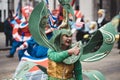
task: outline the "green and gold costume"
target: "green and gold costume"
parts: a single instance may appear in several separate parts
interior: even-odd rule
[[[35,39],[37,43],[46,47],[50,48],[48,52],[48,57],[49,61],[48,64],[47,73],[46,73],[46,69],[45,69],[42,67],[40,67],[46,74],[48,74],[48,80],[82,80],[82,74],[86,75],[89,79],[90,80],[105,80],[104,76],[99,72],[95,70],[83,71],[82,72],[81,61],[88,62],[90,62],[97,61],[103,58],[109,54],[115,42],[115,35],[119,33],[116,32],[116,28],[118,24],[120,19],[120,15],[117,16],[113,18],[110,22],[106,24],[96,31],[95,35],[92,36],[90,40],[86,45],[82,45],[81,42],[77,42],[80,43],[80,54],[77,56],[74,55],[70,56],[69,56],[67,51],[65,50],[61,50],[60,46],[61,38],[60,40],[61,35],[65,34],[70,35],[71,33],[64,29],[59,30],[55,30],[51,39],[49,41],[47,38],[45,34],[45,26],[47,22],[48,15],[48,10],[44,1],[41,1],[34,9],[30,17],[29,24],[29,28],[32,35],[34,39]],[[72,0],[59,0],[60,3],[63,7],[66,12],[64,19],[65,23],[69,27],[68,18],[68,13],[74,14],[73,11],[73,10],[69,3]],[[93,50],[96,46],[100,47],[96,50],[94,52]],[[32,64],[30,66],[34,65],[36,64]],[[69,29],[71,29],[70,28],[66,28]],[[73,45],[70,46],[73,47]],[[62,26],[64,25],[59,25]],[[96,45],[99,44],[101,45]],[[29,62],[28,64],[30,64]]]

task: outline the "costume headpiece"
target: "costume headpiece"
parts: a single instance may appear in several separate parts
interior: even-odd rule
[[[69,32],[70,28],[67,28],[66,32],[65,30],[65,29],[58,30],[54,32],[53,33],[54,37],[53,35],[52,37],[49,41],[47,38],[45,32],[45,27],[48,20],[48,10],[44,1],[41,1],[35,8],[31,14],[29,21],[29,28],[31,33],[33,37],[38,43],[39,44],[55,50],[58,50],[57,45],[56,43],[55,45],[55,41],[60,34],[63,33],[67,33],[68,30]],[[66,10],[71,11],[71,7],[70,10],[67,9],[70,7],[66,7],[66,8],[65,12],[67,12],[63,15],[67,15],[68,13]],[[67,3],[62,5],[66,6],[64,5],[68,4],[68,2],[71,2],[69,0],[64,2]],[[65,20],[69,20],[67,19],[65,18]],[[69,21],[65,22],[68,23],[68,22]],[[61,3],[61,0],[60,1]]]
[[[81,48],[81,52],[80,53],[81,55],[76,56],[76,59],[72,60],[72,59],[74,55],[69,57],[69,58],[64,61],[67,64],[71,64],[75,62],[80,58],[81,61],[94,61],[99,60],[106,56],[111,50],[115,41],[115,36],[117,33],[114,26],[118,26],[113,24],[116,22],[114,21],[120,19],[118,18],[119,17],[115,18],[110,22],[103,26],[103,27],[97,30],[95,34],[90,40],[87,44],[87,45],[82,46],[81,42],[80,44]],[[65,30],[63,29],[59,30],[55,30],[53,33],[52,39],[48,40],[45,33],[45,27],[47,22],[48,10],[45,3],[44,2],[43,0],[41,3],[36,6],[32,13],[30,17],[29,23],[29,27],[32,35],[35,40],[41,45],[45,46],[52,49],[56,51],[59,49],[57,45],[60,45],[59,41],[58,41],[60,37],[61,34],[65,32]],[[96,49],[94,48],[98,46],[99,48],[95,51],[92,50],[94,49]],[[64,6],[63,2],[61,2],[62,0],[59,0],[60,3]],[[64,0],[62,1],[66,1],[65,4],[68,4],[66,3],[70,1]],[[67,12],[66,9],[65,11]],[[82,49],[83,47],[83,51]],[[69,61],[70,60],[72,61]]]

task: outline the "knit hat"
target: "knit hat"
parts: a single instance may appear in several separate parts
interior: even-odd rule
[[[99,9],[98,12],[98,14],[104,14],[105,12],[105,10],[103,9]]]
[[[31,6],[26,6],[22,7],[22,14],[25,16],[23,17],[27,17],[26,18],[30,16],[31,12],[33,11],[33,7]]]

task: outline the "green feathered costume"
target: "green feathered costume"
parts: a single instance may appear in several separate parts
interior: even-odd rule
[[[84,71],[82,71],[81,63],[80,63],[81,61],[88,62],[92,62],[97,61],[103,58],[109,54],[115,42],[115,35],[119,33],[116,32],[116,28],[118,25],[120,17],[120,15],[117,16],[113,18],[110,22],[106,24],[96,31],[95,35],[94,35],[86,45],[81,45],[83,44],[79,41],[80,42],[76,42],[79,43],[80,50],[80,54],[76,56],[75,55],[69,56],[67,51],[64,50],[64,51],[60,49],[60,36],[64,34],[71,35],[70,31],[63,29],[59,30],[55,30],[53,33],[53,37],[49,40],[47,38],[45,32],[45,27],[47,23],[48,19],[48,10],[44,1],[41,1],[34,9],[30,17],[29,24],[29,28],[31,33],[33,37],[37,42],[39,44],[49,48],[48,55],[48,57],[50,61],[48,64],[49,65],[56,65],[48,67],[47,71],[44,67],[40,66],[38,66],[39,68],[47,74],[49,75],[48,80],[82,80],[82,74],[86,75],[89,79],[90,80],[105,80],[104,76],[98,71],[94,70]],[[59,0],[60,3],[66,11],[67,15],[70,13],[73,15],[73,10],[69,3],[72,0]],[[23,72],[27,72],[31,67],[37,65],[30,62],[25,63],[30,67],[24,69],[24,65],[22,70],[26,70]],[[21,74],[20,77],[25,76],[23,75],[26,74],[21,72],[18,74]],[[68,71],[66,73],[70,73],[69,75],[65,74],[65,72],[64,69]],[[73,75],[71,75],[71,71],[73,70],[74,71]],[[59,70],[55,70],[56,68],[58,69],[60,68],[60,72]],[[93,50],[97,47],[98,47],[97,50]],[[76,43],[75,44],[71,45],[72,48]],[[24,80],[26,80],[24,77]],[[69,20],[68,18],[66,19]],[[101,45],[96,45],[99,44]],[[64,68],[66,68],[67,66],[67,69]],[[68,21],[67,22],[68,25]],[[62,66],[60,67],[58,66]],[[59,75],[60,73],[60,77]],[[61,54],[58,54],[59,53]],[[55,73],[52,73],[53,72]]]
[[[69,36],[73,35],[72,34],[70,30],[62,29],[60,30],[56,30],[53,35],[55,34],[55,36],[53,36],[52,41],[53,41],[53,45],[57,47],[55,48],[58,50],[49,49],[48,52],[48,59],[49,57],[48,67],[47,71],[49,76],[49,80],[82,80],[82,69],[80,61],[78,59],[75,63],[71,64],[67,64],[63,62],[64,60],[70,56],[67,51],[68,50],[63,50],[61,49],[61,45],[62,39],[61,41],[61,36],[65,34],[65,35]],[[70,48],[73,46],[69,47]]]
[[[53,37],[49,40],[47,39],[44,30],[45,32],[45,27],[46,21],[48,14],[46,6],[44,2],[42,1],[33,11],[33,12],[30,17],[29,24],[30,22],[29,26],[31,33],[33,37],[39,44],[47,47],[50,48],[48,52],[48,56],[49,60],[48,67],[47,71],[49,76],[49,80],[66,80],[71,79],[69,80],[74,80],[73,78],[74,75],[75,74],[76,77],[74,77],[75,78],[77,78],[77,80],[82,80],[82,71],[81,64],[79,60],[76,62],[72,64],[67,64],[62,61],[65,60],[68,56],[69,58],[68,52],[66,51],[61,50],[60,48],[60,44],[61,42],[60,37],[64,34],[68,35],[72,35],[72,32],[71,34],[70,29],[66,30],[67,29],[55,30],[53,33]],[[70,12],[72,9],[71,7],[70,9],[64,8]],[[67,0],[66,5],[68,5],[70,1],[68,1]],[[65,72],[63,68],[67,68],[66,69],[67,72]],[[38,26],[40,27],[33,28],[33,26]],[[36,35],[37,32],[37,37]],[[74,70],[74,73],[73,72]]]

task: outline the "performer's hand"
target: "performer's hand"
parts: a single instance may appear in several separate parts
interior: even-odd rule
[[[68,50],[69,55],[73,55],[71,54],[78,55],[80,53],[80,49],[78,45],[77,45],[72,48]]]
[[[17,49],[16,47],[16,52],[20,51],[18,50],[23,50],[19,47]]]
[[[80,49],[79,46],[75,46],[74,49],[75,49],[73,53],[75,54],[73,55],[78,55],[80,53]]]

